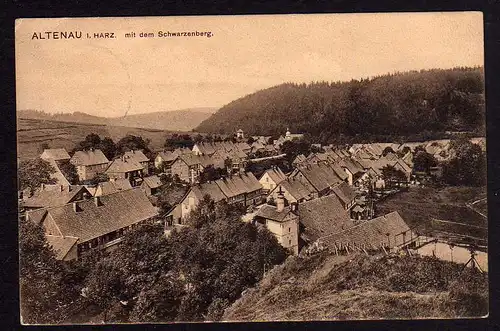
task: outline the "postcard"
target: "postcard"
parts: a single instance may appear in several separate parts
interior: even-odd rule
[[[15,28],[16,60],[17,129],[21,321],[24,325],[352,320],[373,319],[479,318],[488,316],[488,224],[486,190],[486,147],[483,18],[481,12],[394,13],[17,19]]]

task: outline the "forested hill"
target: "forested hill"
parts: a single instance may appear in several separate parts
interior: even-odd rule
[[[288,126],[293,133],[309,133],[316,142],[332,142],[341,137],[355,137],[409,136],[427,132],[432,134],[450,131],[471,131],[482,132],[484,128],[484,76],[482,67],[473,68],[437,69],[390,74],[372,78],[346,82],[299,84],[287,83],[256,92],[236,100],[226,105],[197,127],[195,131],[213,133],[231,133],[240,128],[250,135],[270,135],[283,134]]]

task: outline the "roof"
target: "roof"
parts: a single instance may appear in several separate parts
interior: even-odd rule
[[[294,159],[292,163],[295,164],[299,164],[305,161],[306,161],[306,157],[302,154],[298,154],[300,155],[297,155],[295,159]]]
[[[69,236],[79,238],[79,242],[84,242],[153,217],[158,214],[157,210],[151,203],[144,192],[140,188],[136,188],[129,190],[121,191],[111,194],[99,197],[100,203],[98,207],[93,200],[97,198],[76,202],[80,211],[74,212],[72,203],[49,209],[48,213],[52,218],[63,236]]]
[[[23,207],[36,208],[52,207],[59,206],[72,202],[79,193],[86,193],[90,194],[87,189],[83,186],[79,185],[69,186],[54,186],[56,185],[37,190],[33,196],[21,202]]]
[[[251,172],[247,172],[246,174],[234,175],[228,178],[224,178],[216,180],[215,182],[226,197],[231,198],[242,194],[256,191],[262,189],[262,185],[260,183]]]
[[[326,244],[339,246],[349,244],[354,244],[357,246],[365,246],[375,248],[380,247],[382,243],[387,244],[391,247],[398,246],[403,244],[403,238],[402,233],[406,232],[406,238],[410,238],[411,230],[397,211],[395,211],[383,216],[372,219],[373,220],[363,221],[357,225],[322,238],[319,239]]]
[[[261,178],[267,173],[270,178],[277,184],[278,184],[287,178],[286,177],[286,176],[279,167],[274,167],[276,168],[271,168],[266,170],[265,172],[261,177]]]
[[[306,235],[312,239],[322,237],[329,234],[338,232],[354,225],[353,221],[350,218],[348,211],[345,210],[339,199],[336,195],[330,195],[304,202],[300,204],[298,209],[300,222],[305,228]]]
[[[284,219],[291,211],[290,206],[284,207],[283,211],[279,212],[278,212],[276,207],[271,205],[265,204],[258,211],[255,216],[280,222],[284,220]]]
[[[71,159],[71,163],[77,166],[87,166],[101,164],[109,163],[109,161],[106,157],[101,150],[97,149],[95,150],[79,151],[75,152],[75,153]]]
[[[57,149],[45,149],[41,155],[41,158],[47,160],[47,159],[58,160],[68,160],[71,158],[70,156],[64,148],[59,148]]]
[[[124,156],[137,162],[148,162],[149,160],[149,158],[140,150],[131,150],[133,151],[128,151],[124,153]]]
[[[288,178],[281,182],[273,191],[278,189],[280,187],[287,191],[288,193],[298,201],[302,199],[306,199],[310,198],[311,194],[316,192],[313,186],[309,184],[305,184],[298,180],[294,178]]]
[[[330,166],[325,164],[308,164],[304,166],[299,165],[297,169],[316,189],[319,193],[320,192],[334,185],[338,184],[343,181]]]
[[[208,183],[199,184],[192,186],[191,190],[194,194],[199,200],[202,200],[205,195],[209,195],[215,202],[218,202],[225,199],[226,197],[219,187],[215,182],[206,182]]]
[[[363,172],[364,170],[361,164],[360,164],[352,159],[348,158],[346,158],[338,162],[338,164],[339,166],[347,168],[352,174],[357,174]]]
[[[341,201],[344,205],[346,205],[350,203],[355,199],[356,195],[354,191],[346,182],[342,182],[342,183],[338,185],[333,188],[333,191]]]
[[[352,210],[355,212],[362,212],[366,209],[365,208],[360,206],[361,205],[356,205]]]
[[[44,208],[34,210],[26,211],[26,217],[30,220],[34,222],[36,224],[40,224],[42,221],[47,212],[48,211]]]
[[[55,172],[50,175],[51,177],[52,178],[56,180],[56,184],[66,186],[70,186],[70,184],[69,182],[61,171],[58,164],[57,164],[56,160],[52,159],[47,159],[46,161],[50,163],[50,164],[55,170]]]
[[[201,159],[198,155],[190,154],[182,154],[184,155],[180,155],[178,159],[179,159],[185,163],[189,166],[191,166],[201,164]]]
[[[119,191],[124,190],[132,189],[132,187],[129,180],[127,179],[117,179],[113,181],[103,182],[99,183],[98,185],[101,189],[101,195],[105,195],[114,193]]]
[[[144,168],[140,163],[131,158],[124,156],[125,157],[118,158],[112,161],[111,163],[106,170],[105,173],[125,173],[140,170]]]
[[[46,239],[49,244],[53,249],[56,255],[56,259],[61,260],[65,257],[78,240],[78,238],[74,237],[68,237],[49,235],[45,235]]]
[[[153,176],[144,177],[143,179],[143,183],[151,188],[157,188],[163,185],[160,179],[157,175],[153,175]]]

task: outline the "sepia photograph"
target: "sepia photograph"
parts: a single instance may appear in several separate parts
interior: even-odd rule
[[[272,15],[69,18],[17,18],[15,32],[20,314],[22,325],[138,324],[151,323],[450,319],[486,318],[489,314],[487,180],[483,13],[479,12],[416,12],[398,13],[294,14]]]

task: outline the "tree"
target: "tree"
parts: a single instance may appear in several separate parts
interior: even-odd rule
[[[485,184],[486,180],[486,156],[485,154],[478,145],[474,144],[466,137],[459,137],[454,139],[450,143],[450,147],[452,158],[448,161],[444,163],[443,172],[443,178],[445,182],[451,185],[465,185],[480,186]]]
[[[195,142],[193,140],[190,135],[186,134],[181,135],[177,134],[172,135],[166,139],[164,146],[166,148],[169,150],[174,150],[178,148],[187,148],[191,149],[194,145]]]
[[[75,166],[68,160],[64,160],[62,161],[56,161],[59,169],[63,174],[70,184],[74,185],[78,183],[79,179],[79,177]]]
[[[224,169],[216,168],[212,165],[209,166],[204,168],[204,170],[200,173],[200,177],[199,179],[200,183],[205,183],[210,181],[214,181],[221,178],[223,176],[227,174],[227,173],[226,169]]]
[[[106,157],[111,160],[116,156],[117,152],[115,144],[111,138],[107,137],[101,140],[100,136],[94,133],[90,133],[92,134],[87,135],[83,141],[79,142],[72,152],[88,150],[93,149],[97,150],[97,149],[101,150]]]
[[[42,159],[38,158],[36,159],[20,161],[18,168],[18,177],[19,189],[23,190],[29,187],[32,191],[38,188],[42,184],[56,184],[56,179],[52,178],[51,175],[56,172],[56,169],[48,162]]]
[[[144,139],[140,136],[128,135],[119,140],[116,145],[117,151],[117,155],[123,155],[125,152],[133,150],[142,150],[147,157],[152,158],[152,153],[148,146],[149,146],[150,140],[148,139]]]
[[[413,159],[414,166],[414,170],[417,171],[421,172],[430,173],[430,168],[433,167],[437,166],[438,163],[435,157],[431,154],[421,150],[419,151],[418,151]]]
[[[153,322],[178,321],[197,321],[220,318],[223,309],[235,301],[245,289],[256,284],[263,276],[264,265],[270,266],[283,262],[288,253],[267,229],[259,229],[252,224],[241,222],[242,209],[224,202],[216,203],[206,195],[191,215],[189,224],[195,225],[178,230],[174,229],[168,238],[163,234],[163,226],[146,224],[126,234],[121,245],[95,264],[85,283],[89,299],[100,306],[108,317],[119,300],[126,301],[130,314],[124,318],[130,321]]]
[[[98,146],[98,147],[108,159],[108,160],[112,160],[116,155],[117,151],[117,149],[116,145],[112,139],[108,137],[104,137]]]
[[[281,152],[285,154],[286,154],[286,158],[289,163],[290,165],[296,157],[300,154],[302,154],[306,156],[309,155],[309,154],[311,150],[311,146],[307,141],[303,140],[298,140],[300,141],[286,141],[282,144],[281,148]]]
[[[256,140],[252,137],[249,137],[247,140],[247,144],[251,146],[255,141]]]
[[[397,183],[406,182],[407,178],[404,172],[400,170],[395,168],[394,166],[388,165],[382,168],[382,173],[384,177],[384,178],[388,183],[388,187],[393,187],[394,183]]]
[[[64,269],[60,261],[56,261],[54,253],[47,242],[43,232],[43,228],[31,221],[20,217],[19,236],[19,246],[20,252],[19,257],[20,270],[19,268],[20,284],[20,305],[22,320],[23,323],[32,324],[56,324],[64,321],[68,316],[69,309],[75,298],[78,298],[79,294],[76,290],[65,283]]]

